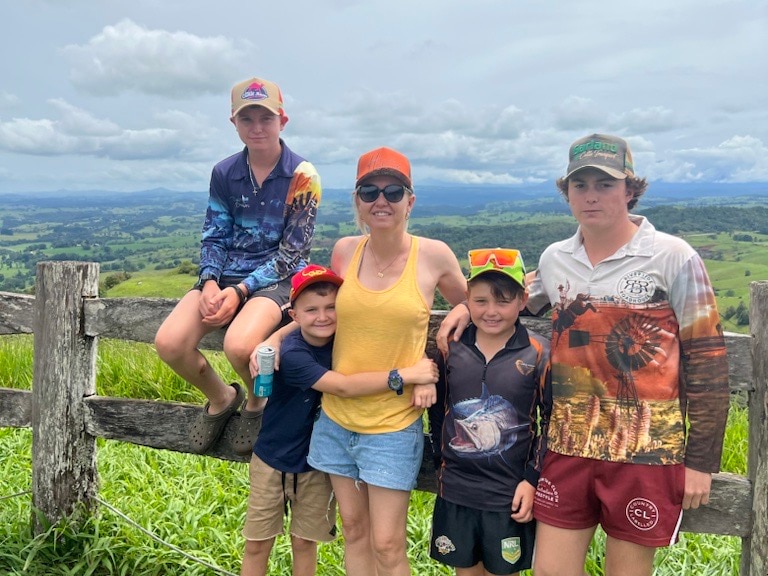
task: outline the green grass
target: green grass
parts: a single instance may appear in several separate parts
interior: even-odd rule
[[[128,298],[147,297],[170,298],[181,298],[196,282],[197,276],[178,273],[174,270],[143,270],[136,272],[131,272],[131,277],[109,289],[106,293],[100,295],[105,298]],[[102,279],[114,272],[101,272]]]
[[[163,540],[208,563],[238,574],[244,540],[240,537],[248,491],[247,464],[158,450],[98,439],[99,498]],[[0,574],[41,576],[129,574],[156,575],[164,574],[209,575],[215,572],[158,543],[104,505],[79,528],[63,523],[34,539],[30,531],[31,495],[12,496],[31,489],[31,431],[5,428],[0,430],[0,475],[3,479],[0,495]],[[174,375],[157,357],[150,345],[102,339],[97,366],[97,390],[100,395],[202,403],[202,395]],[[740,538],[683,533],[679,545],[657,552],[656,576],[688,574],[720,576],[738,574]],[[414,575],[435,576],[453,573],[427,556],[434,494],[413,492],[408,523],[409,558]],[[24,336],[0,336],[0,387],[30,389],[32,380],[32,337]],[[722,462],[724,471],[746,474],[747,411],[735,403],[731,408]],[[339,540],[320,546],[319,575],[343,575],[343,541]],[[270,563],[271,576],[290,574],[290,542],[283,536],[277,540]],[[590,575],[603,575],[602,555],[604,536],[601,532],[589,552],[587,567]],[[221,352],[208,355],[217,370],[231,371]]]

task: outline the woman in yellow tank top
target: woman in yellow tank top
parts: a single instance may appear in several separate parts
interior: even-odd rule
[[[330,266],[345,279],[336,300],[337,328],[333,352],[333,370],[346,374],[376,370],[390,370],[390,392],[370,396],[351,398],[323,395],[322,412],[315,425],[308,460],[311,466],[329,473],[339,505],[345,542],[345,569],[349,576],[410,574],[407,556],[406,523],[410,492],[414,487],[423,456],[422,410],[436,400],[435,387],[420,386],[416,395],[412,386],[403,385],[396,368],[413,364],[424,355],[429,318],[436,289],[454,306],[466,298],[466,281],[455,255],[444,242],[407,234],[407,223],[415,201],[408,158],[390,148],[378,148],[359,158],[354,204],[357,223],[364,235],[341,238],[334,247]]]
[[[403,576],[411,574],[407,558],[406,523],[410,492],[415,486],[423,455],[422,410],[436,401],[435,386],[405,386],[396,368],[414,365],[424,355],[430,314],[436,289],[454,307],[466,298],[466,281],[456,257],[444,242],[408,234],[407,223],[415,201],[409,161],[403,154],[388,148],[378,148],[360,156],[353,200],[357,223],[364,235],[345,237],[335,243],[330,267],[345,280],[336,299],[337,327],[333,352],[333,371],[349,374],[374,371],[390,371],[389,392],[363,397],[347,398],[323,394],[321,413],[314,426],[307,462],[316,469],[329,473],[340,511],[345,542],[345,567],[347,576]],[[292,328],[288,326],[274,334],[266,343],[278,347],[283,335]],[[251,372],[256,372],[255,350],[251,357]]]

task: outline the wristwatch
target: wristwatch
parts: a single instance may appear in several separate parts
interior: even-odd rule
[[[208,280],[212,280],[218,282],[218,277],[211,273],[206,273],[200,275],[196,284],[196,287],[202,289],[202,288]]]
[[[404,382],[402,377],[399,373],[397,369],[393,369],[395,370],[390,371],[388,378],[388,386],[391,390],[395,391],[397,395],[403,395],[403,390]]]

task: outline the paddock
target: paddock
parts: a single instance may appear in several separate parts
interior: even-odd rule
[[[160,324],[178,300],[153,298],[114,299],[98,297],[99,264],[90,262],[44,262],[37,265],[35,296],[0,292],[0,335],[33,334],[34,347],[32,391],[0,388],[0,427],[32,428],[32,506],[52,525],[79,510],[93,511],[97,505],[96,439],[100,437],[166,450],[191,453],[186,433],[202,406],[189,404],[96,396],[96,365],[99,337],[151,343]],[[714,474],[710,504],[684,514],[682,531],[735,536],[742,538],[741,576],[768,576],[768,280],[750,283],[750,335],[726,334],[731,392],[745,399],[747,405],[749,454],[747,476],[724,473]],[[229,449],[233,432],[228,425],[221,439],[200,457],[245,461]],[[417,489],[435,493],[436,487],[431,450],[427,441]],[[551,332],[551,323],[546,319],[523,318],[528,328],[548,336]],[[434,335],[444,314],[433,310],[427,353],[434,353]],[[219,331],[203,339],[203,348],[221,351],[223,332]],[[35,513],[30,520],[36,533],[43,529]]]

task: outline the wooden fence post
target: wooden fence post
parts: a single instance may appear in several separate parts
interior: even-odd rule
[[[95,394],[96,338],[84,335],[84,299],[98,297],[99,267],[97,263],[70,262],[46,262],[37,264],[35,311],[32,409],[32,476],[33,530],[37,534],[45,530],[48,523],[52,524],[80,510],[82,505],[87,510],[93,506],[97,480],[95,438],[86,433],[84,422],[84,398]]]
[[[742,551],[740,575],[760,576],[768,574],[768,374],[768,281],[750,283],[750,331],[752,338],[752,357],[754,390],[750,392],[749,411],[749,436],[748,477],[752,484],[752,530],[749,537],[742,539]]]

